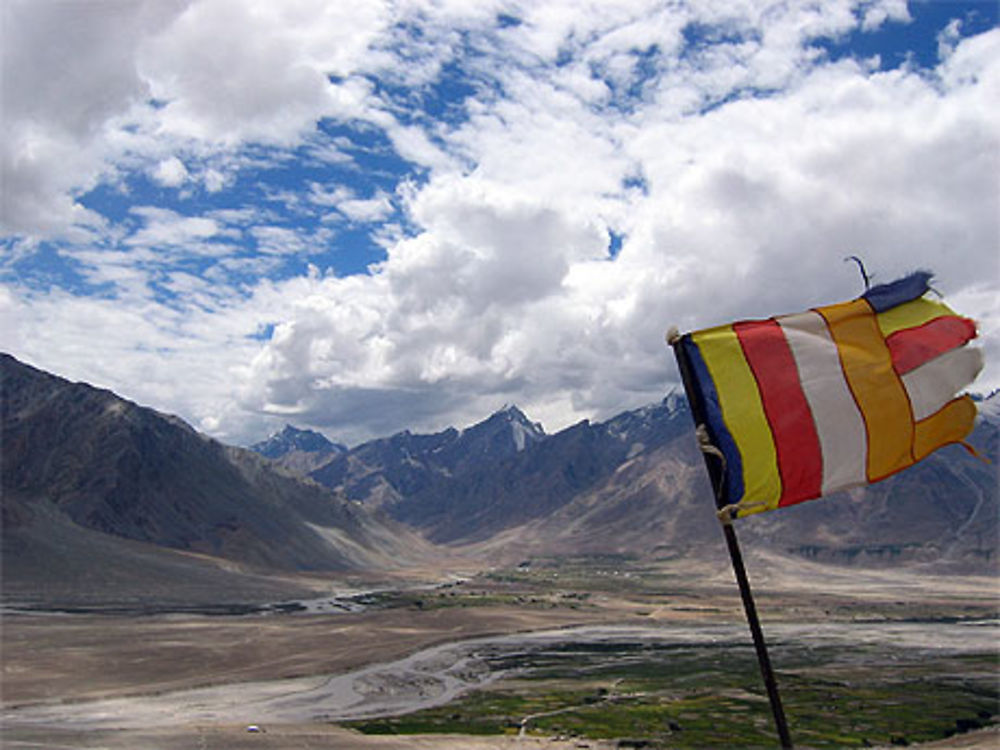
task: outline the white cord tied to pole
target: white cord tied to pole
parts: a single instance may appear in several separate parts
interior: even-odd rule
[[[726,469],[726,458],[724,453],[716,446],[711,441],[707,428],[703,423],[696,426],[695,432],[699,448],[703,453],[714,456],[719,459],[722,465],[721,474],[724,478]],[[722,507],[717,510],[717,519],[724,525],[729,525],[737,516],[740,506],[736,504],[729,504]]]
[[[729,504],[717,510],[716,515],[721,524],[726,525],[731,525],[733,521],[737,516],[740,506],[736,504]]]
[[[725,456],[721,450],[711,442],[707,428],[704,424],[698,424],[696,428],[695,432],[699,447],[702,452],[708,454],[718,457],[723,465],[723,469],[725,469],[726,461]]]

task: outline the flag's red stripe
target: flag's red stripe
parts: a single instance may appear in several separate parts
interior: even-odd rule
[[[961,346],[976,336],[976,327],[974,321],[957,316],[945,316],[932,319],[922,325],[897,331],[888,336],[886,340],[896,372],[902,375],[954,348]]]
[[[782,490],[779,506],[789,505],[820,496],[822,489],[822,453],[813,417],[799,379],[799,373],[790,347],[779,324],[774,320],[735,323],[733,327],[736,332],[745,356],[758,384],[765,412],[773,434],[777,453]]]

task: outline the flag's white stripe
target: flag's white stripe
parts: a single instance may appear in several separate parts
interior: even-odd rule
[[[802,387],[812,412],[821,447],[823,468],[822,489],[824,494],[867,482],[867,434],[862,416],[844,377],[837,347],[822,316],[813,311],[776,318],[788,342],[797,366]]]
[[[929,361],[902,376],[902,381],[906,390],[912,407],[914,420],[919,421],[933,414],[939,410],[975,379],[983,366],[983,357],[981,349],[963,346],[947,352]]]

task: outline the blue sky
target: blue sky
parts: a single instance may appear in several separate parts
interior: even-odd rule
[[[3,114],[0,297],[2,349],[35,365],[166,411],[227,442],[250,443],[290,420],[349,443],[398,430],[464,426],[513,401],[552,431],[583,418],[600,418],[662,398],[677,378],[662,336],[668,325],[690,328],[801,309],[857,296],[861,279],[843,256],[859,253],[878,282],[922,266],[933,270],[948,303],[979,321],[988,366],[975,387],[985,391],[1000,385],[998,198],[1000,47],[996,3],[829,0],[823,4],[548,0],[368,2],[201,0],[66,3],[12,0],[3,6]]]

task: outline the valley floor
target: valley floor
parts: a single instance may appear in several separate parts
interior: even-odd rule
[[[618,746],[616,741],[503,736],[481,737],[466,735],[411,735],[400,737],[368,736],[334,726],[310,724],[304,726],[286,725],[272,728],[265,734],[248,733],[245,726],[184,727],[149,730],[89,732],[85,733],[50,729],[36,730],[18,730],[3,737],[3,747],[13,750],[35,750],[39,748],[92,750],[133,750],[140,748],[155,750],[320,750],[542,750],[609,750]],[[928,750],[932,748],[956,750],[994,750],[1000,746],[1000,728],[992,727],[947,739],[919,745]]]
[[[652,747],[711,747],[700,720],[724,721],[724,711],[745,712],[766,739],[768,733],[738,597],[726,569],[707,577],[668,563],[650,567],[612,560],[539,561],[431,589],[379,593],[362,612],[227,616],[22,613],[3,616],[3,748],[338,748],[342,750],[505,750],[509,748],[613,748],[628,733],[615,722],[639,730],[651,711],[663,725],[667,713],[685,728],[654,736]],[[835,569],[757,558],[750,563],[759,606],[793,722],[820,747],[836,746],[816,726],[837,721],[857,726],[843,746],[860,745],[861,726],[872,745],[939,739],[931,747],[997,747],[997,579]],[[457,678],[461,689],[449,694],[428,677],[404,684],[372,679],[369,669],[419,654],[424,663],[450,645],[523,633],[518,649],[491,647],[471,660],[451,654],[461,670],[438,669]],[[350,673],[369,675],[361,683],[374,711],[326,717],[302,700],[308,692]],[[540,652],[527,646],[539,631],[570,632],[574,648],[554,644]],[[670,632],[669,641],[633,643],[640,632]],[[508,719],[500,731],[476,724],[493,713]],[[397,692],[407,713],[376,708]],[[919,735],[917,718],[943,730]],[[964,730],[945,740],[947,727]]]

